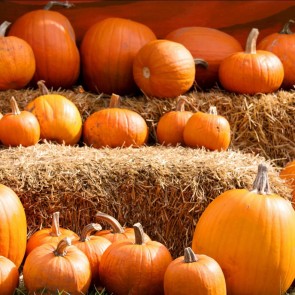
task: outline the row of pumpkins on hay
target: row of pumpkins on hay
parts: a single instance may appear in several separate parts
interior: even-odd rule
[[[185,93],[196,85],[202,89],[209,89],[218,84],[228,91],[247,94],[270,93],[282,88],[291,89],[295,82],[294,59],[295,37],[290,29],[291,19],[283,28],[281,32],[275,32],[257,43],[259,32],[255,27],[250,31],[244,50],[242,46],[233,36],[216,29],[205,27],[182,27],[171,32],[163,39],[158,39],[152,30],[144,24],[123,18],[111,17],[99,21],[86,30],[80,45],[76,42],[74,29],[68,19],[59,12],[53,11],[48,9],[40,9],[25,13],[12,23],[4,22],[1,27],[0,89],[20,89],[30,85],[36,86],[38,80],[45,80],[49,88],[72,88],[80,79],[87,90],[100,93],[126,95],[142,92],[150,97],[165,98],[176,97]]]
[[[273,295],[284,294],[290,287],[295,277],[295,212],[288,200],[271,192],[266,164],[260,164],[251,190],[243,189],[230,189],[215,198],[207,207],[197,222],[194,232],[191,245],[185,248],[183,256],[173,258],[167,245],[151,239],[139,222],[130,227],[123,227],[114,217],[99,211],[95,217],[97,223],[86,224],[79,235],[69,229],[62,228],[59,223],[59,212],[53,213],[52,226],[39,229],[27,239],[27,227],[25,211],[18,197],[12,189],[0,184],[1,210],[6,213],[1,215],[0,232],[0,289],[2,295],[11,295],[18,285],[19,279],[19,267],[23,264],[23,279],[24,285],[29,294],[47,294],[45,290],[57,295],[57,290],[69,294],[85,294],[94,287],[98,290],[105,289],[110,294],[122,295],[131,294],[141,295],[148,294],[185,295],[189,294],[208,295],[243,294],[259,295],[264,294]],[[295,175],[289,180],[295,182]],[[107,224],[103,231],[101,224]]]

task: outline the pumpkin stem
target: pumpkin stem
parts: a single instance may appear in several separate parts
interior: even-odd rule
[[[52,222],[51,231],[50,235],[56,237],[60,236],[61,234],[59,226],[59,220],[60,212],[54,212],[53,215]]]
[[[205,60],[198,58],[194,58],[194,62],[196,66],[200,65],[206,69],[208,68],[208,62],[205,61]]]
[[[62,256],[62,257],[66,256],[67,253],[66,248],[72,244],[71,242],[71,238],[69,237],[65,237],[65,238],[61,240],[58,244],[56,249],[55,249],[53,253],[54,253],[55,256]]]
[[[176,107],[176,111],[181,111],[179,112],[185,111],[185,105],[187,101],[185,97],[186,96],[179,96],[177,100]]]
[[[218,113],[217,114],[217,110],[216,106],[210,106],[209,109],[208,113],[213,115],[217,115]]]
[[[56,5],[61,6],[67,8],[73,7],[75,5],[71,3],[70,3],[67,1],[62,2],[58,1],[49,1],[44,7],[43,9],[45,10],[49,10],[54,6]]]
[[[291,24],[295,23],[295,21],[291,19],[283,26],[283,27],[281,31],[280,30],[279,34],[293,34],[293,33],[290,28],[290,24]]]
[[[250,32],[247,39],[246,44],[245,53],[252,54],[256,54],[256,44],[259,33],[258,29],[257,28],[253,28]]]
[[[144,237],[144,233],[142,225],[140,223],[136,223],[133,225],[135,237],[135,244],[140,245],[144,244],[145,239]]]
[[[4,37],[6,33],[7,28],[11,25],[11,22],[5,21],[0,25],[0,37]]]
[[[39,91],[40,91],[41,95],[46,95],[50,94],[48,89],[45,84],[45,81],[43,80],[39,80],[37,83]]]
[[[90,239],[90,235],[94,232],[102,230],[102,228],[100,224],[96,223],[91,223],[87,225],[82,229],[82,230],[79,241],[84,242],[89,240]]]
[[[253,191],[257,192],[257,193],[265,195],[266,194],[271,194],[268,176],[267,172],[268,172],[267,166],[263,164],[259,164],[258,167],[258,172],[253,184]]]
[[[20,115],[21,113],[21,111],[20,111],[17,103],[14,97],[12,96],[10,100],[11,110],[12,108],[12,114],[15,115]]]
[[[116,94],[113,93],[111,96],[109,106],[109,108],[116,108],[120,106],[120,96]]]
[[[97,218],[106,222],[110,225],[113,231],[113,233],[124,233],[124,229],[118,221],[113,217],[105,213],[99,211],[96,215]]]
[[[190,247],[186,247],[188,248],[185,248],[184,253],[184,262],[187,263],[192,263],[197,261],[198,259],[196,255]]]

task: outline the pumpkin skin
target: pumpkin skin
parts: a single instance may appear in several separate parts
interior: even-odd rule
[[[282,30],[278,33],[274,33],[267,36],[260,41],[257,46],[257,49],[269,51],[273,53],[278,56],[282,63],[284,68],[284,78],[282,84],[283,89],[289,89],[294,87],[295,81],[295,71],[294,67],[295,59],[295,35],[290,29],[290,24],[295,22],[293,20],[289,20],[285,25]]]
[[[0,90],[16,89],[20,89],[25,87],[29,83],[33,76],[35,72],[36,66],[34,54],[32,49],[30,45],[24,40],[20,38],[12,36],[5,36],[6,29],[11,24],[8,22],[3,22],[0,27]]]
[[[57,94],[50,94],[42,81],[39,81],[38,84],[41,90],[42,95],[31,101],[25,108],[25,110],[32,112],[38,119],[40,126],[40,138],[66,145],[74,145],[78,143],[81,137],[82,131],[82,118],[80,113],[75,104],[64,96]]]
[[[283,81],[284,75],[284,71],[283,64],[277,56],[271,52],[263,50],[256,50],[256,41],[259,33],[257,29],[252,29],[248,38],[245,51],[235,53],[224,59],[221,63],[219,69],[219,79],[222,86],[225,90],[236,93],[253,95],[257,93],[271,93],[278,90]]]
[[[165,273],[164,280],[164,285],[165,295],[185,295],[189,294],[208,295],[226,295],[226,282],[221,268],[217,262],[209,256],[202,254],[195,254],[190,247],[186,247],[184,252],[184,256],[178,257],[169,264]]]
[[[141,48],[135,57],[133,65],[133,75],[136,83],[143,93],[149,96],[160,98],[176,97],[185,93],[192,87],[195,77],[195,61],[189,50],[179,43],[167,40],[155,40],[150,42]]]
[[[24,283],[26,288],[30,294],[59,294],[59,292],[67,292],[74,295],[82,294],[86,294],[91,282],[91,268],[87,256],[80,250],[71,244],[71,239],[67,237],[57,243],[46,243],[34,249],[28,256],[24,264],[23,273]]]
[[[208,64],[207,68],[197,66],[196,69],[195,80],[198,86],[203,89],[207,89],[216,85],[219,81],[218,74],[219,66],[222,60],[234,53],[242,51],[242,47],[238,40],[226,33],[216,29],[205,27],[184,27],[171,31],[165,38],[165,39],[177,42],[183,44],[191,53],[194,58],[200,58],[205,60]]]
[[[18,197],[12,189],[4,185],[0,184],[0,210],[1,214],[0,231],[0,255],[7,257],[9,259],[18,267],[20,266],[25,254],[27,239],[27,224],[26,217],[23,205]]]
[[[227,288],[227,294],[247,294],[256,295],[267,294],[272,295],[285,293],[292,283],[295,271],[295,213],[289,201],[277,195],[270,192],[267,174],[267,167],[260,163],[257,176],[254,182],[252,190],[242,189],[234,189],[226,191],[214,199],[204,211],[196,225],[192,243],[192,250],[210,256],[218,262],[224,272]]]
[[[185,111],[185,97],[180,96],[177,102],[176,109],[175,111],[170,111],[162,115],[159,120],[157,126],[156,133],[157,137],[157,141],[161,144],[166,146],[168,145],[175,146],[180,145],[184,145],[183,133],[185,126],[189,119],[194,113],[190,111]]]
[[[18,107],[17,102],[13,96],[10,100],[11,104],[12,112],[4,115],[0,121],[0,140],[4,145],[13,147],[21,145],[25,147],[37,144],[40,138],[40,126],[38,121],[36,117],[31,112],[25,111],[20,111]]]
[[[291,187],[289,188],[295,189],[295,160],[294,160],[284,165],[286,166],[282,168],[279,175],[280,177],[281,178],[286,181],[287,185]]]
[[[84,143],[95,148],[110,147],[110,148],[121,147],[130,147],[128,146],[138,147],[144,145],[148,138],[148,127],[143,117],[136,112],[128,109],[119,108],[119,102],[120,96],[113,94],[110,100],[109,108],[103,109],[92,113],[85,121],[83,125],[83,137]]]
[[[82,65],[83,81],[88,89],[95,92],[101,92],[109,94],[116,93],[123,95],[133,93],[138,90],[133,78],[132,67],[134,58],[141,47],[150,41],[156,39],[155,34],[146,26],[137,22],[122,18],[108,18],[95,24],[88,29],[83,38],[80,49]]]
[[[1,294],[4,295],[9,295],[14,294],[15,290],[18,286],[19,282],[19,274],[18,269],[14,263],[7,258],[3,256],[0,256],[0,286]]]
[[[74,85],[78,78],[80,71],[80,55],[75,40],[75,33],[68,19],[59,12],[41,9],[37,9],[26,13],[19,17],[12,25],[8,33],[9,36],[16,36],[26,41],[32,48],[34,53],[36,64],[36,70],[32,80],[34,87],[39,80],[45,80],[48,87],[59,88],[69,88]]]
[[[210,150],[227,150],[230,144],[231,132],[230,124],[226,118],[217,114],[216,106],[211,106],[208,113],[200,112],[200,111],[193,114],[189,119],[184,128],[183,132],[183,136],[185,144],[186,145],[193,148],[197,148],[204,147]]]
[[[103,286],[105,286],[107,291],[118,295],[129,294],[139,294],[143,295],[150,294],[159,295],[164,294],[163,285],[164,275],[166,270],[172,259],[170,252],[164,245],[156,241],[144,241],[144,237],[142,228],[140,224],[135,224],[134,227],[136,237],[135,242],[127,239],[127,240],[118,241],[109,246],[103,254],[101,260],[99,273]]]

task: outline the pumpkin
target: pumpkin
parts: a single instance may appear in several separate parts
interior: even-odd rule
[[[19,89],[23,88],[29,83],[33,76],[35,72],[36,67],[34,54],[32,49],[30,45],[24,40],[20,38],[12,36],[5,36],[7,29],[11,22],[4,21],[0,26],[0,90]]]
[[[88,291],[91,281],[91,268],[87,256],[80,250],[71,244],[71,239],[67,236],[58,243],[46,243],[34,249],[28,256],[25,261],[23,269],[23,276],[25,287],[29,294],[57,294],[64,293],[75,295],[84,294]]]
[[[0,255],[7,257],[9,259],[18,267],[20,266],[25,254],[26,249],[27,237],[27,224],[25,212],[24,208],[19,198],[13,190],[7,186],[0,184],[0,212],[2,212],[1,216],[0,229]]]
[[[263,50],[256,50],[256,44],[259,33],[258,29],[253,28],[249,34],[246,45],[245,51],[235,53],[223,60],[220,65],[219,70],[219,79],[222,86],[225,90],[236,93],[253,95],[257,93],[271,93],[278,90],[283,81],[284,75],[284,70],[283,65],[279,58],[274,53]]]
[[[63,143],[66,145],[73,145],[79,142],[82,132],[82,118],[78,109],[74,103],[64,96],[59,94],[50,94],[43,81],[39,81],[38,84],[41,93],[42,94],[27,104],[25,110],[32,112],[38,119],[40,126],[40,136],[42,140],[54,141],[58,143]]]
[[[289,89],[294,87],[295,83],[295,71],[294,67],[295,59],[295,35],[290,28],[290,24],[294,23],[294,20],[289,20],[282,29],[279,33],[274,33],[264,37],[257,45],[257,49],[269,51],[273,53],[278,56],[282,63],[284,68],[284,78],[281,86],[285,89]]]
[[[18,269],[14,263],[12,261],[5,257],[0,255],[0,285],[1,295],[9,295],[14,294],[15,290],[18,286],[19,282],[19,274]]]
[[[20,111],[16,101],[14,97],[11,97],[10,101],[12,112],[4,115],[0,121],[0,140],[4,145],[13,147],[21,145],[26,147],[29,146],[34,145],[39,142],[40,136],[40,126],[38,121],[36,117],[31,112],[25,111]]]
[[[118,241],[128,239],[135,240],[135,236],[134,229],[133,227],[122,227],[118,220],[114,218],[114,217],[102,212],[97,212],[96,217],[98,221],[102,221],[106,223],[111,226],[111,229],[101,230],[97,231],[94,235],[101,236],[107,239],[112,243],[116,241]],[[145,241],[151,240],[149,236],[145,233],[144,232],[144,237]]]
[[[93,113],[88,117],[86,119],[83,126],[83,137],[84,143],[95,148],[108,147],[112,148],[119,147],[127,147],[131,146],[138,147],[144,145],[148,138],[149,133],[147,124],[142,116],[136,112],[125,108],[120,108],[120,96],[113,94],[110,99],[110,103],[108,108],[97,111]]]
[[[79,240],[73,241],[73,245],[80,249],[87,256],[91,266],[92,281],[95,286],[100,286],[99,271],[99,267],[102,255],[111,243],[109,240],[101,236],[91,234],[95,232],[100,230],[103,228],[99,224],[91,223],[83,227]]]
[[[38,230],[34,233],[32,234],[28,240],[26,250],[26,255],[30,255],[28,254],[37,247],[43,244],[48,243],[57,243],[61,240],[66,237],[69,237],[73,239],[79,239],[79,237],[76,233],[71,230],[60,227],[59,220],[60,214],[61,213],[57,211],[52,214],[52,223],[51,227],[46,227]]]
[[[89,90],[96,92],[101,92],[109,94],[116,93],[123,95],[136,92],[137,88],[133,78],[132,67],[134,58],[141,47],[150,41],[157,38],[150,28],[138,22],[122,18],[111,17],[96,23],[87,30],[83,38],[80,49],[82,65],[82,74],[84,83]]]
[[[77,80],[80,72],[80,58],[79,51],[76,45],[74,29],[67,18],[59,12],[53,11],[46,9],[37,9],[24,14],[15,20],[10,29],[8,35],[19,37],[29,43],[33,50],[36,62],[36,70],[32,81],[34,85],[40,80],[45,80],[48,86],[56,89],[61,87],[66,88],[72,87]]]
[[[226,191],[214,199],[204,211],[197,223],[193,237],[192,244],[192,251],[210,256],[218,262],[224,272],[228,294],[246,294],[257,295],[266,294],[271,295],[284,294],[293,281],[295,272],[295,213],[289,201],[270,191],[266,164],[259,164],[258,172],[253,184],[253,189],[233,189]]]
[[[291,189],[295,189],[295,160],[288,162],[281,170],[279,175],[280,177],[281,178],[286,181],[287,185],[290,186]]]
[[[194,58],[199,58],[204,59],[208,63],[208,67],[196,67],[195,81],[198,86],[203,89],[207,89],[213,87],[219,82],[218,75],[219,66],[222,60],[234,53],[239,52],[243,50],[240,42],[230,35],[217,29],[206,27],[198,27],[195,26],[191,27],[184,27],[174,30],[168,34],[165,38],[182,44],[189,50]]]
[[[194,114],[190,111],[185,111],[185,106],[186,100],[184,96],[180,96],[177,101],[176,107],[175,111],[170,111],[162,115],[159,119],[156,130],[157,140],[160,144],[165,145],[170,145],[174,146],[179,145],[184,145],[183,132],[185,126],[190,117]]]
[[[172,259],[170,252],[164,245],[156,241],[144,241],[144,233],[141,224],[137,223],[134,224],[135,236],[135,242],[128,239],[112,243],[103,254],[101,260],[99,272],[102,284],[103,284],[108,292],[119,295],[128,294],[140,294],[142,295],[151,294],[159,295],[164,294],[163,285],[164,275],[166,270]]]
[[[218,114],[215,106],[210,106],[208,114],[200,111],[195,113],[190,117],[185,126],[183,132],[183,136],[185,144],[186,145],[193,148],[197,148],[204,147],[210,150],[225,150],[229,147],[231,134],[230,124],[226,118]]]
[[[164,278],[164,287],[165,295],[185,295],[189,294],[208,295],[226,295],[226,282],[221,268],[217,262],[212,258],[203,254],[195,254],[189,246],[184,251],[184,256],[181,256],[172,261],[168,266]]]
[[[167,40],[153,40],[141,48],[135,57],[133,65],[133,75],[136,83],[141,90],[145,95],[160,98],[176,97],[185,93],[192,87],[195,77],[195,61],[189,50],[179,43]]]

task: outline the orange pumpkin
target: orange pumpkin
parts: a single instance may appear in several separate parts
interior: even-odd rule
[[[89,288],[91,281],[91,268],[87,256],[80,250],[71,244],[71,239],[67,236],[58,243],[46,243],[33,250],[28,256],[25,261],[23,271],[23,275],[25,287],[29,294],[60,294],[60,292],[75,295],[86,294]]]
[[[200,112],[200,111],[193,114],[188,121],[184,128],[183,135],[184,141],[186,145],[193,148],[197,148],[204,147],[210,150],[225,150],[229,147],[231,135],[230,125],[227,119],[222,116],[217,114],[217,110],[215,106],[211,106],[208,113]]]
[[[164,245],[156,241],[145,241],[142,226],[138,223],[134,225],[135,235],[135,242],[128,239],[112,243],[102,255],[99,272],[102,284],[103,284],[108,292],[119,295],[128,294],[142,294],[140,295],[152,294],[157,295],[164,294],[163,285],[164,275],[166,270],[172,259],[170,252]]]
[[[35,84],[40,80],[45,80],[49,87],[60,88],[58,87],[68,88],[73,86],[77,80],[80,72],[80,55],[75,40],[75,33],[69,21],[65,16],[58,12],[45,9],[38,9],[26,13],[19,17],[12,25],[9,31],[9,36],[16,36],[28,42],[33,50],[36,62],[36,71],[33,78],[33,83]]]
[[[234,37],[217,29],[205,27],[194,27],[183,27],[170,32],[165,38],[182,44],[189,50],[194,58],[199,58],[204,59],[208,63],[208,67],[198,66],[196,68],[195,80],[198,86],[204,89],[210,88],[214,86],[219,82],[218,75],[219,66],[222,60],[234,53],[242,51],[242,45]]]
[[[5,257],[0,255],[0,285],[1,295],[7,295],[16,294],[14,293],[19,283],[19,274],[18,269],[14,263],[12,261]]]
[[[155,40],[150,42],[141,48],[135,57],[133,65],[133,75],[136,83],[143,93],[149,96],[160,98],[176,97],[185,93],[192,87],[195,77],[195,61],[189,50],[179,43],[167,40]]]
[[[281,176],[279,177],[286,181],[287,185],[291,187],[289,188],[295,189],[295,160],[293,160],[285,165],[281,170],[279,175]]]
[[[112,148],[119,147],[126,147],[131,146],[138,147],[144,145],[148,138],[148,127],[143,117],[136,112],[128,109],[119,107],[120,101],[120,97],[114,93],[111,97],[109,108],[103,109],[95,112],[86,119],[83,126],[83,139],[86,144],[95,148],[108,147]]]
[[[67,145],[73,145],[79,142],[82,132],[82,118],[78,109],[74,103],[62,95],[56,94],[50,94],[43,81],[39,81],[38,85],[42,94],[27,104],[25,110],[32,112],[38,119],[40,126],[40,137],[45,140],[52,141],[59,143],[63,143]]]
[[[271,295],[284,294],[290,286],[294,279],[295,269],[295,213],[289,201],[271,192],[267,172],[266,164],[260,164],[251,190],[245,189],[232,189],[225,192],[215,198],[204,211],[196,225],[191,248],[198,253],[202,253],[211,257],[219,263],[225,275],[228,294],[246,294],[257,295],[266,294]]]
[[[271,52],[263,50],[256,50],[256,43],[259,32],[255,27],[250,33],[247,40],[245,51],[235,53],[224,59],[221,63],[219,69],[219,80],[224,89],[231,92],[253,95],[257,93],[270,93],[278,90],[283,81],[284,75],[284,71],[283,64],[277,56]]]
[[[39,142],[40,136],[40,126],[38,121],[36,117],[31,112],[25,111],[20,111],[16,101],[12,96],[10,100],[12,112],[4,115],[0,121],[0,140],[4,145],[13,147],[21,145],[26,147],[29,146],[34,145]]]
[[[282,83],[282,87],[286,89],[293,88],[295,83],[295,71],[294,67],[295,59],[295,35],[290,28],[290,24],[295,22],[293,20],[289,20],[284,26],[282,30],[278,33],[274,33],[267,36],[262,39],[257,45],[257,49],[269,51],[273,53],[280,58],[284,68],[284,78]]]
[[[155,34],[146,26],[140,23],[126,19],[120,18],[108,18],[96,23],[88,29],[83,38],[80,49],[81,55],[83,79],[84,83],[91,91],[98,92],[103,92],[109,94],[116,93],[123,95],[133,93],[138,90],[133,78],[132,69],[133,59],[141,47],[150,41],[156,39]]]
[[[24,40],[20,38],[12,36],[5,36],[6,31],[10,23],[8,22],[3,22],[0,26],[0,90],[16,89],[20,89],[24,87],[29,83],[33,76],[35,72],[36,67],[34,54],[32,49],[30,45]]]
[[[184,256],[178,257],[169,264],[165,273],[164,280],[164,285],[165,295],[185,295],[189,294],[208,295],[226,295],[226,282],[221,268],[217,262],[212,258],[203,254],[195,254],[189,246],[184,251]]]

